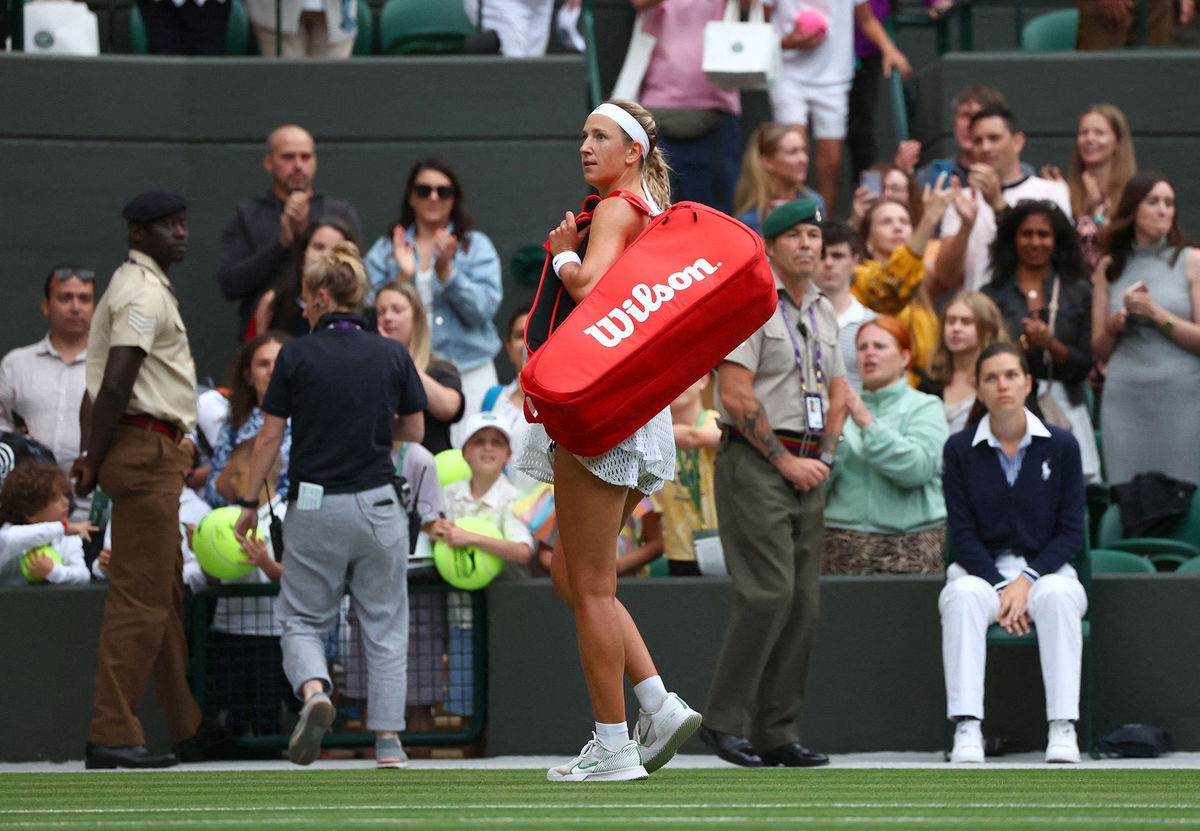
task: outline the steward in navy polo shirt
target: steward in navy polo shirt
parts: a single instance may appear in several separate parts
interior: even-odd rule
[[[262,409],[267,414],[291,419],[292,443],[289,467],[291,482],[287,498],[294,501],[301,481],[323,486],[325,494],[354,493],[390,483],[395,475],[390,459],[395,417],[424,411],[428,402],[417,371],[406,348],[399,343],[365,330],[366,320],[357,314],[334,312],[322,316],[311,334],[288,342],[279,353]]]

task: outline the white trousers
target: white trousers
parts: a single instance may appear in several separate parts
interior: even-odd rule
[[[984,683],[986,663],[986,633],[989,625],[996,622],[1000,607],[999,594],[987,581],[969,574],[961,565],[954,563],[947,570],[947,583],[938,597],[942,626],[942,645],[948,717],[965,716],[984,719]],[[1082,618],[1087,608],[1087,596],[1073,569],[1068,563],[1055,574],[1044,575],[1034,583],[1028,598],[1028,612],[1036,626],[1040,659],[1045,690],[1047,720],[1078,719],[1082,656]],[[1023,557],[1005,557],[996,563],[1004,577],[1016,576],[1025,565]]]
[[[464,0],[464,9],[471,22],[478,22],[480,4],[483,9],[483,29],[494,29],[499,37],[502,54],[507,57],[541,57],[546,53],[554,4],[553,0]]]

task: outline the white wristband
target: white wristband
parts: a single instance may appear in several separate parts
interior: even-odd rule
[[[578,253],[574,251],[565,251],[555,255],[552,259],[552,267],[556,276],[560,276],[560,271],[563,266],[568,263],[582,264]]]

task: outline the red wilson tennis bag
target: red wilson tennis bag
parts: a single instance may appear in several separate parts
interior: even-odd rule
[[[526,395],[526,418],[544,425],[549,437],[578,456],[600,455],[631,435],[764,324],[776,308],[777,292],[760,237],[741,223],[706,205],[681,201],[656,217],[622,254],[593,289],[559,324],[529,359],[519,378]],[[549,289],[545,276],[538,295]]]

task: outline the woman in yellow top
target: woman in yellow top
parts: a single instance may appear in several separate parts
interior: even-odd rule
[[[851,290],[860,303],[879,314],[896,316],[909,332],[912,350],[909,380],[914,387],[918,382],[918,371],[924,371],[938,338],[937,316],[927,290],[922,287],[930,273],[923,259],[925,249],[948,206],[962,190],[958,185],[943,189],[944,179],[939,179],[938,184],[924,188],[922,218],[914,225],[910,208],[895,200],[882,198],[867,209],[860,226],[860,234],[868,255],[857,268]]]

